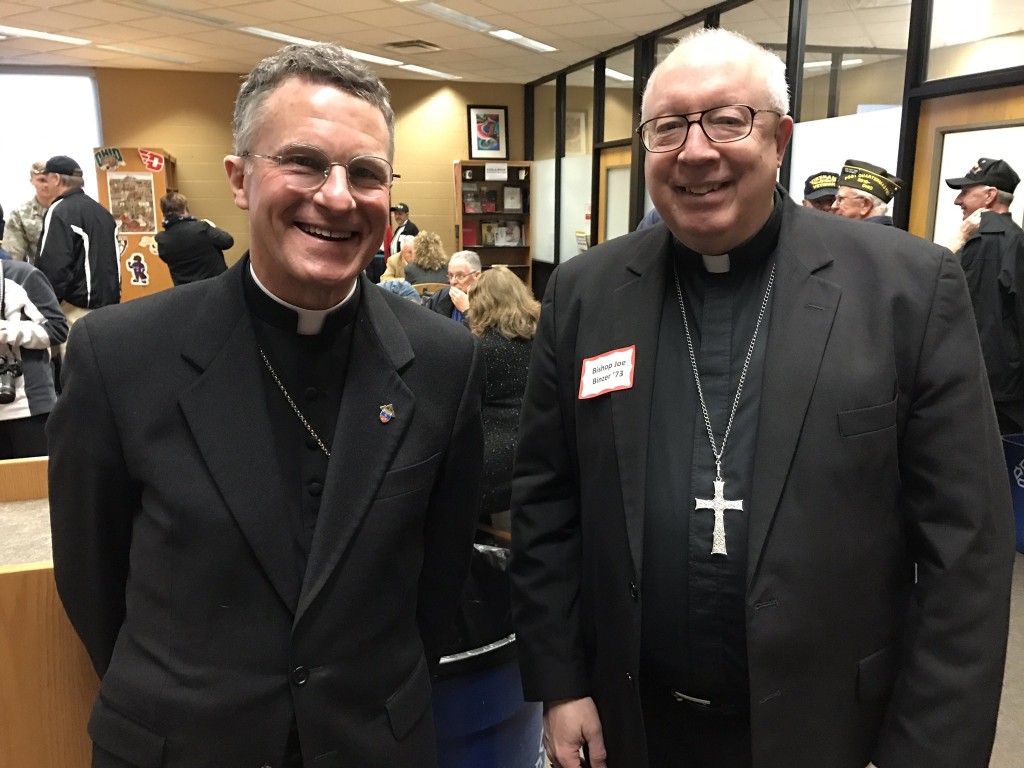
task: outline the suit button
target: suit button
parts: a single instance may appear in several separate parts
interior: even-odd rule
[[[318,497],[322,494],[323,486],[320,482],[316,481],[310,481],[308,485],[308,491],[310,495],[314,497]]]
[[[308,669],[303,666],[298,666],[293,671],[291,676],[294,684],[298,686],[302,686],[308,681],[309,675]]]
[[[630,582],[630,595],[633,600],[637,601],[639,597],[639,592],[638,588],[635,583]]]
[[[320,392],[316,387],[311,386],[306,388],[304,393],[305,399],[310,401],[315,399],[319,396]]]

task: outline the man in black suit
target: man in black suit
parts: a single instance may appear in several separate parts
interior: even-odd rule
[[[774,183],[792,129],[783,65],[773,54],[730,32],[705,30],[681,42],[649,78],[641,114],[648,190],[665,223],[600,245],[554,270],[546,291],[522,413],[512,499],[514,617],[525,696],[545,703],[546,746],[555,766],[576,768],[582,746],[594,768],[865,768],[980,768],[988,763],[998,707],[1006,643],[1013,540],[1006,472],[962,270],[948,251],[900,231],[819,215],[794,204]]]
[[[54,573],[63,603],[103,682],[90,721],[95,767],[437,766],[429,674],[440,655],[469,563],[481,472],[481,361],[471,336],[446,320],[376,288],[360,274],[384,237],[392,178],[393,116],[387,92],[375,75],[334,45],[289,46],[258,65],[242,85],[234,117],[235,154],[224,159],[235,202],[249,213],[251,251],[220,276],[87,316],[71,336],[62,396],[49,424]]]

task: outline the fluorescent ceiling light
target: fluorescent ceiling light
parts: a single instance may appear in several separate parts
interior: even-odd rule
[[[237,31],[285,43],[303,45],[315,45],[320,42],[256,27],[239,27]],[[402,62],[398,60],[377,56],[345,48],[345,52],[354,58],[383,66],[401,66]]]
[[[545,53],[556,51],[557,49],[532,39],[523,36],[510,30],[491,30],[489,34],[498,38],[521,46],[536,51]]]
[[[487,32],[494,29],[493,25],[476,18],[448,8],[433,2],[424,3],[408,6],[413,9],[439,19],[473,31]]]
[[[90,45],[91,41],[84,39],[13,27],[5,26],[0,26],[0,35],[11,37],[19,37],[39,39],[54,42],[63,43],[71,45]]]
[[[831,67],[831,60],[824,60],[826,61],[805,62],[804,67],[806,69],[828,68]],[[845,59],[841,62],[843,67],[855,66],[863,63],[863,59]]]
[[[186,19],[210,26],[219,27],[228,27],[233,26],[233,22],[198,12],[179,8],[171,3],[165,3],[158,0],[133,0],[134,4],[148,9],[155,10],[163,14]]]
[[[631,76],[606,67],[605,72],[606,77],[625,82],[631,82],[634,78]]]
[[[123,53],[156,60],[164,62],[185,65],[193,63],[193,61],[170,55],[144,51],[139,49],[116,45],[97,45],[96,47],[100,49],[114,52]]]
[[[415,65],[408,64],[404,64],[399,66],[401,69],[447,80],[461,80],[462,77]]]

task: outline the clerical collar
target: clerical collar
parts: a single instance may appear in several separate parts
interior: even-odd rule
[[[319,334],[325,330],[336,330],[352,322],[359,304],[359,282],[358,278],[348,296],[336,305],[325,310],[310,310],[291,305],[273,294],[255,275],[250,261],[243,270],[246,301],[252,313],[268,324],[283,330],[310,336]]]
[[[706,271],[710,273],[725,273],[735,267],[741,269],[763,262],[773,253],[778,242],[784,207],[780,191],[777,187],[774,194],[773,208],[768,220],[754,236],[744,243],[732,249],[729,253],[717,255],[698,254],[674,238],[674,245],[677,258],[681,257],[684,263],[691,263],[699,255]]]

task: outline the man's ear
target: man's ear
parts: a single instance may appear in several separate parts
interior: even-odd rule
[[[235,204],[242,210],[248,210],[248,205],[247,194],[245,188],[245,170],[246,158],[240,157],[236,155],[229,155],[224,158],[224,164]]]
[[[781,166],[786,148],[792,136],[794,123],[793,118],[788,115],[783,115],[780,119],[778,127],[775,135],[777,150],[777,156],[778,166]]]

